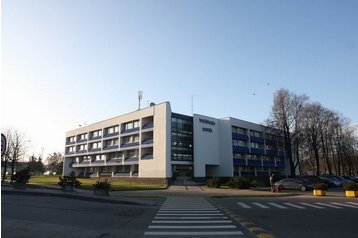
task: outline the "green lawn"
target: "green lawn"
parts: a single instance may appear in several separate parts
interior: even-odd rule
[[[144,190],[161,189],[165,189],[167,185],[161,184],[146,184],[142,182],[141,183],[133,181],[128,181],[117,179],[109,179],[111,182],[111,190]],[[31,177],[29,182],[32,183],[44,184],[51,185],[57,185],[59,181],[59,177],[57,176],[35,176]],[[94,183],[99,179],[91,178],[78,178],[78,180],[82,182],[81,187],[79,188],[86,189],[92,189],[92,184],[96,184]]]

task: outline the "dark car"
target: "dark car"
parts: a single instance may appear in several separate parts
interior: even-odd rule
[[[325,180],[317,176],[302,176],[298,177],[298,179],[302,179],[307,180],[311,183],[313,184],[320,183],[324,183],[329,187],[335,187],[335,185],[332,181],[328,180]]]
[[[277,185],[280,189],[281,190],[288,189],[304,191],[313,189],[313,187],[312,183],[304,179],[291,178],[287,178],[277,181],[275,184],[276,187]]]

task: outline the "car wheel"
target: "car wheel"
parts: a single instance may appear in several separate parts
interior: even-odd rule
[[[306,187],[305,186],[301,186],[300,189],[302,192],[306,191]]]

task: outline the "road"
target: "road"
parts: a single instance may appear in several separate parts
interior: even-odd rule
[[[182,194],[182,196],[169,196],[165,198],[141,198],[147,202],[142,205],[138,204],[108,203],[104,201],[90,201],[81,199],[32,194],[18,194],[4,193],[2,197],[2,237],[11,238],[19,237],[38,238],[46,237],[107,238],[121,237],[130,238],[142,237],[146,238],[159,237],[220,237],[231,238],[235,237],[252,238],[259,234],[269,234],[277,238],[303,237],[307,238],[320,236],[330,238],[355,237],[358,232],[357,220],[358,214],[358,200],[341,197],[330,197],[320,198],[307,195],[292,197],[235,197],[207,198]]]
[[[121,237],[125,238],[138,237],[142,237],[148,223],[154,216],[158,209],[158,206],[139,206],[87,201],[57,197],[26,195],[7,195],[2,194],[2,237],[11,237],[47,238],[82,237],[91,238],[99,237],[104,238]],[[163,199],[157,201],[161,203]]]
[[[143,237],[147,238],[160,237],[218,237],[232,238],[236,237],[251,238],[256,236],[249,232],[205,198],[191,197],[181,197],[157,198],[157,205],[128,205],[99,202],[86,201],[78,199],[48,196],[28,195],[18,195],[2,194],[2,237],[9,238],[21,237],[36,238],[48,237],[55,238],[71,237],[82,238],[106,238],[123,237],[128,238]]]
[[[345,198],[321,198],[310,196],[300,196],[296,197],[270,198],[226,198],[214,199],[216,204],[220,204],[228,209],[234,214],[263,229],[274,235],[274,237],[290,238],[303,237],[307,238],[314,237],[336,238],[349,237],[356,237],[358,233],[358,224],[357,220],[358,214],[358,200]]]

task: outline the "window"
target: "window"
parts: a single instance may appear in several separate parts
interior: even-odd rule
[[[132,121],[124,124],[123,127],[123,129],[124,131],[129,130],[136,128],[139,128],[140,126],[140,121],[138,120],[134,121]]]
[[[118,131],[119,133],[119,126],[111,126],[113,127],[109,127],[104,130],[106,130],[106,134],[108,135],[117,133]]]
[[[246,159],[247,155],[248,154],[240,153],[234,153],[233,156],[233,158],[238,159]]]
[[[172,142],[171,140],[172,147],[172,160],[193,161],[193,121],[192,117],[185,116],[178,114],[172,113]]]
[[[232,128],[232,132],[238,134],[248,135],[247,134],[247,129],[239,127],[237,127],[233,126]]]
[[[89,144],[91,145],[91,147],[90,145],[91,149],[97,149],[102,147],[102,143],[100,142],[97,142]]]
[[[102,136],[102,130],[98,130],[90,132],[90,137],[93,138],[99,137]]]
[[[262,137],[262,132],[251,130],[250,131],[250,136],[258,137]]]
[[[263,144],[251,142],[251,148],[263,149]]]
[[[245,141],[237,140],[233,140],[233,146],[236,146],[247,147],[247,142]]]

